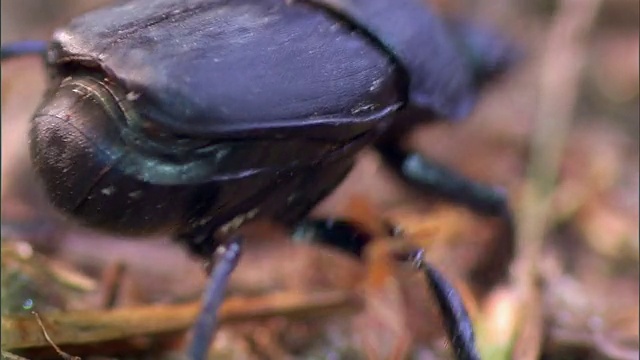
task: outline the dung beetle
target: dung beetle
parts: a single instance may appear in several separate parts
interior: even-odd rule
[[[33,164],[51,202],[70,217],[87,226],[117,234],[139,235],[168,234],[205,259],[218,253],[190,352],[192,359],[203,359],[216,327],[215,315],[229,277],[240,255],[240,241],[233,234],[239,226],[260,216],[294,227],[345,178],[354,163],[356,154],[366,146],[374,146],[386,162],[408,181],[460,201],[485,214],[509,216],[504,196],[490,187],[478,184],[401,147],[401,139],[418,123],[439,118],[458,119],[470,114],[481,85],[510,66],[516,54],[508,43],[489,31],[455,20],[441,19],[421,0],[136,0],[120,2],[83,14],[55,33],[50,43],[26,42],[3,46],[1,58],[43,52],[51,83],[42,103],[31,120],[30,145]],[[423,270],[438,299],[458,359],[477,359],[472,328],[459,296],[453,287],[417,253],[398,255]],[[358,245],[334,239],[331,234],[318,240],[358,255],[367,238],[359,236]]]

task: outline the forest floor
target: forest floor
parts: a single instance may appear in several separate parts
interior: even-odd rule
[[[329,249],[291,243],[288,233],[274,224],[259,222],[242,229],[250,239],[234,276],[221,314],[223,324],[212,350],[216,358],[245,359],[325,358],[332,359],[435,359],[451,357],[435,302],[418,273],[389,261],[389,250],[399,241],[426,248],[427,259],[444,273],[460,291],[476,327],[479,346],[484,359],[639,359],[639,198],[639,8],[632,0],[498,1],[433,0],[444,10],[465,12],[499,27],[524,49],[525,58],[516,68],[486,89],[472,117],[456,124],[445,122],[425,125],[413,133],[406,144],[471,178],[506,189],[515,216],[516,236],[509,237],[503,219],[482,217],[464,207],[409,187],[386,168],[374,151],[366,150],[345,182],[312,213],[316,216],[354,219],[377,235],[361,263]],[[25,58],[2,63],[2,349],[31,359],[61,358],[42,334],[42,328],[64,352],[87,359],[179,359],[206,280],[201,263],[166,238],[137,240],[98,234],[63,222],[49,209],[29,167],[27,134],[29,119],[45,90],[45,73],[38,58]],[[47,37],[55,26],[100,2],[58,1],[2,2],[2,41]],[[380,228],[386,222],[402,230],[402,239],[389,239]],[[27,224],[27,230],[4,224]]]

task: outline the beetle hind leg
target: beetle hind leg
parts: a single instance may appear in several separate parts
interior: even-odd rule
[[[483,215],[511,217],[505,192],[498,189],[475,181],[465,177],[446,167],[431,160],[416,152],[410,152],[403,150],[397,143],[380,143],[375,146],[385,163],[400,175],[403,179],[411,184],[451,200],[465,205]]]
[[[506,193],[495,187],[477,182],[427,158],[418,152],[405,150],[401,144],[406,135],[416,126],[417,122],[410,117],[395,124],[382,135],[375,144],[376,149],[385,163],[389,167],[403,180],[419,190],[465,206],[479,215],[494,217],[500,221],[501,225],[495,242],[488,257],[492,260],[484,262],[482,269],[473,275],[476,281],[485,284],[492,284],[504,280],[505,271],[514,255],[515,249],[515,226],[514,217],[509,205]]]

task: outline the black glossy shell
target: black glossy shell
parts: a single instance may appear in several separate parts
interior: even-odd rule
[[[112,232],[140,235],[167,233],[189,245],[193,252],[207,256],[216,249],[218,239],[258,215],[291,225],[299,220],[345,178],[361,149],[409,124],[435,116],[460,119],[472,108],[478,83],[475,76],[501,68],[504,48],[490,38],[467,36],[464,29],[445,23],[420,0],[131,0],[82,15],[55,34],[46,58],[53,78],[48,95],[32,120],[31,157],[53,204],[86,225]]]
[[[473,99],[469,72],[441,22],[419,0],[315,1],[253,0],[134,0],[77,17],[69,26],[55,34],[49,61],[57,65],[75,61],[99,67],[131,92],[142,115],[182,134],[212,137],[224,137],[276,129],[313,131],[317,136],[351,136],[364,130],[408,101],[419,107],[449,117],[465,116]],[[394,60],[403,66],[400,72]]]
[[[314,122],[336,125],[358,125],[358,118],[370,122],[397,108],[401,101],[399,87],[393,76],[394,67],[388,55],[355,30],[325,12],[304,4],[287,5],[283,0],[184,1],[166,0],[139,0],[92,12],[75,19],[67,28],[54,35],[54,46],[59,48],[54,61],[58,63],[80,60],[86,64],[95,63],[137,97],[136,106],[145,116],[179,133],[206,136],[228,136],[241,131],[256,129],[262,131],[275,128],[307,127]]]

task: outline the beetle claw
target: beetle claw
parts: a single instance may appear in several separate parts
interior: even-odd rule
[[[479,360],[480,357],[478,353],[473,329],[473,325],[460,295],[451,283],[436,269],[424,259],[424,249],[418,249],[410,253],[409,260],[414,267],[424,273],[426,279],[427,285],[432,291],[436,297],[441,314],[442,313],[447,333],[456,354],[456,359],[463,360]]]

